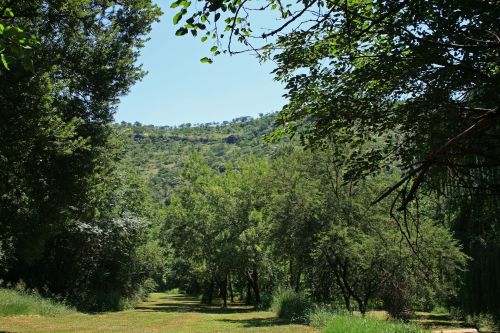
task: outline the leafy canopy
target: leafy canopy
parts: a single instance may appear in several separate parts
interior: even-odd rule
[[[176,33],[181,36],[189,31],[195,36],[203,32],[202,40],[213,37],[212,53],[251,51],[262,59],[273,59],[277,65],[275,72],[276,78],[286,84],[288,101],[282,111],[275,137],[299,134],[304,144],[316,146],[328,141],[348,142],[354,147],[352,171],[346,175],[354,180],[395,162],[400,163],[407,175],[393,188],[408,187],[402,192],[402,209],[413,198],[424,179],[435,180],[434,188],[439,187],[447,180],[460,178],[471,189],[498,193],[498,187],[487,180],[471,181],[477,169],[491,170],[498,167],[499,112],[500,94],[498,88],[500,81],[500,38],[499,27],[500,7],[497,1],[375,1],[305,0],[296,2],[236,0],[202,0],[195,5],[188,1],[177,0],[171,6],[180,9],[173,23],[183,24]],[[252,28],[261,21],[271,23],[258,32]],[[365,142],[376,140],[385,144],[375,147],[366,147]],[[235,41],[244,46],[241,50],[234,50]]]

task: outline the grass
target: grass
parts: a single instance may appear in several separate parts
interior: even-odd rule
[[[16,315],[32,315],[53,316],[72,312],[72,309],[62,304],[56,302],[52,300],[43,298],[36,293],[32,293],[7,289],[0,289],[0,317]]]
[[[232,304],[226,309],[216,306],[201,305],[197,298],[177,294],[153,293],[148,301],[141,303],[133,310],[95,314],[86,314],[77,312],[69,313],[60,313],[53,316],[34,315],[17,315],[0,318],[0,332],[141,332],[174,332],[178,333],[243,332],[263,332],[282,333],[319,332],[315,329],[306,325],[291,324],[276,317],[275,313],[268,311],[255,311],[253,307],[240,304]]]
[[[0,289],[0,332],[169,332],[184,333],[237,332],[301,333],[317,332],[330,333],[420,333],[437,326],[449,326],[449,320],[444,314],[421,314],[418,319],[420,325],[399,323],[382,319],[387,316],[384,311],[371,312],[364,318],[356,315],[352,316],[325,311],[317,314],[316,318],[311,321],[311,326],[290,323],[277,317],[275,313],[270,311],[255,311],[253,307],[238,303],[230,305],[225,309],[217,305],[210,306],[201,304],[197,298],[173,292],[151,294],[148,301],[140,303],[136,308],[124,311],[93,314],[84,314],[36,295],[10,290]]]
[[[467,325],[463,322],[455,319],[450,316],[449,313],[445,313],[442,310],[440,313],[432,311],[432,313],[426,312],[416,312],[414,317],[411,321],[424,327],[434,330],[445,330],[460,329],[471,325]]]
[[[348,315],[334,315],[328,322],[323,332],[326,333],[420,333],[429,332],[420,326],[412,324],[406,324],[398,322],[367,317],[360,317]]]

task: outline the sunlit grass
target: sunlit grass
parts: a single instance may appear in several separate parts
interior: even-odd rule
[[[309,326],[305,325],[290,324],[277,318],[273,312],[267,311],[254,311],[253,307],[240,304],[230,304],[228,308],[224,309],[219,306],[210,306],[202,305],[197,298],[176,294],[153,293],[148,301],[140,304],[136,309],[124,311],[95,314],[84,314],[79,312],[58,314],[54,316],[9,316],[0,318],[0,331],[17,332],[173,332],[178,333],[243,332],[258,332],[281,333],[320,332]]]
[[[326,333],[421,333],[428,332],[420,326],[387,320],[383,320],[370,317],[361,317],[346,315],[334,315],[328,322],[323,332]]]

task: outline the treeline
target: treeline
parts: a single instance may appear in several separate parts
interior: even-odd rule
[[[23,285],[46,296],[58,297],[85,310],[105,310],[121,308],[130,300],[140,297],[153,287],[151,281],[158,253],[153,238],[156,211],[149,209],[148,191],[143,181],[125,167],[118,165],[120,146],[112,137],[111,121],[118,100],[144,73],[136,63],[141,48],[152,24],[161,14],[159,8],[147,0],[105,1],[82,1],[22,0],[18,1],[0,1],[2,10],[0,22],[0,51],[3,64],[0,70],[0,282],[2,286]],[[32,58],[25,59],[18,46],[10,43],[24,31],[39,42],[30,45]],[[8,43],[11,53],[4,53],[4,46]]]
[[[385,308],[395,317],[404,317],[415,310],[431,310],[434,306],[448,304],[456,298],[462,271],[468,261],[442,219],[445,213],[437,198],[432,196],[423,198],[405,214],[401,213],[396,218],[389,215],[390,199],[378,205],[370,205],[371,200],[400,177],[397,169],[357,182],[344,182],[345,165],[332,160],[332,150],[342,147],[330,147],[326,150],[313,152],[290,146],[284,146],[271,158],[247,158],[227,164],[223,173],[213,169],[198,155],[192,155],[182,171],[182,183],[176,190],[167,209],[166,222],[162,233],[165,244],[169,244],[171,263],[166,285],[180,287],[188,292],[203,294],[203,300],[209,303],[216,297],[221,296],[225,305],[237,295],[253,305],[268,304],[273,293],[280,289],[290,288],[298,292],[307,292],[315,301],[327,303],[336,302],[350,311],[356,309],[363,313],[369,308]]]

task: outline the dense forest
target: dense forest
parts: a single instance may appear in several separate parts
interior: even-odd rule
[[[305,0],[297,2],[234,0],[171,1],[177,37],[187,35],[207,43],[212,56],[200,59],[209,66],[220,55],[253,52],[259,61],[273,61],[275,79],[284,83],[286,103],[278,113],[238,118],[221,123],[158,126],[113,122],[119,101],[145,74],[138,60],[153,23],[158,22],[162,11],[150,0],[0,0],[0,289],[1,294],[16,299],[32,292],[37,302],[47,298],[85,312],[113,311],[134,307],[153,292],[171,290],[198,298],[201,304],[217,304],[224,308],[247,305],[245,311],[273,309],[281,319],[307,324],[323,318],[332,328],[346,318],[345,328],[325,330],[337,333],[374,311],[382,311],[391,319],[410,321],[420,312],[442,311],[462,324],[493,331],[500,320],[500,7],[496,1],[361,1]],[[278,16],[265,30],[254,34],[253,25],[258,14]],[[390,320],[391,332],[422,332],[422,327]],[[0,300],[0,316],[12,310]],[[389,332],[384,327],[367,332]]]

